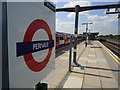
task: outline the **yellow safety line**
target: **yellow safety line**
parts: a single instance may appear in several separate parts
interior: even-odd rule
[[[120,65],[120,62],[111,54],[108,50],[104,48],[113,59]]]
[[[120,65],[120,63],[109,51],[105,48],[104,48],[107,52],[113,59],[114,60]],[[100,42],[99,43],[102,45]]]

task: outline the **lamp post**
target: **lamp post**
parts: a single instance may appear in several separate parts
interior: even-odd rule
[[[89,29],[88,28],[88,24],[94,24],[91,22],[89,23],[82,23],[82,25],[86,25],[86,38],[85,43],[85,47],[87,47],[88,36],[87,32]]]
[[[90,33],[91,29],[89,29],[89,38],[87,39],[91,40],[90,39],[91,31]]]

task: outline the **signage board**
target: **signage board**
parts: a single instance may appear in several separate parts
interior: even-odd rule
[[[45,6],[44,2],[7,2],[7,20],[8,48],[8,61],[9,81],[9,88],[32,88],[40,81],[52,71],[55,67],[55,41],[55,12],[48,7]],[[50,6],[52,4],[51,2]]]

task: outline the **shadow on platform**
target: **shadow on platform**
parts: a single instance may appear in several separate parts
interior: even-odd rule
[[[112,80],[112,77],[100,75],[92,74],[88,73],[84,73],[80,72],[72,71],[72,73],[82,74],[94,76],[98,77],[111,78]]]
[[[89,47],[92,48],[103,48],[101,47],[96,47],[92,46],[94,47]]]
[[[110,69],[103,68],[93,67],[87,66],[83,66],[78,63],[74,63],[76,64],[72,67],[80,67],[80,69],[84,70],[86,68],[96,69],[105,70],[111,71],[120,72],[120,70]]]

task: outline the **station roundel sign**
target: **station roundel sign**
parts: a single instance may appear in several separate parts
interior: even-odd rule
[[[45,21],[41,19],[36,19],[38,20],[35,20],[31,23],[27,29],[24,37],[23,42],[31,42],[34,35],[36,31],[41,30],[45,30],[49,38],[49,40],[52,40],[52,34],[50,29],[48,25]],[[47,55],[43,61],[41,62],[37,62],[34,58],[32,54],[32,53],[25,55],[23,55],[26,65],[30,68],[29,69],[35,72],[38,72],[45,68],[50,59],[51,54],[52,52],[52,48],[49,48]]]

